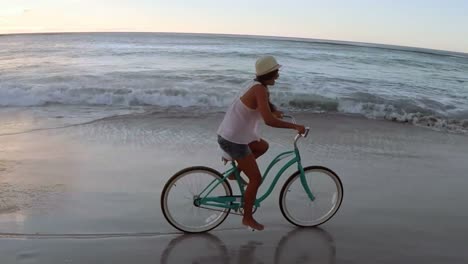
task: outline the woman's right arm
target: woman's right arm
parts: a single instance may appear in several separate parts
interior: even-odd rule
[[[295,124],[289,122],[283,121],[275,117],[272,112],[270,108],[268,96],[268,91],[266,87],[262,85],[257,85],[253,88],[257,103],[257,109],[260,113],[266,125],[273,127],[280,128],[288,128],[297,130],[301,134],[305,133],[305,129],[304,126]]]

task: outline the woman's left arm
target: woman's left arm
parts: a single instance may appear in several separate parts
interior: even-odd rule
[[[269,101],[269,105],[272,113],[276,118],[282,119],[284,113],[283,112],[278,110],[278,109],[275,105],[270,102]]]

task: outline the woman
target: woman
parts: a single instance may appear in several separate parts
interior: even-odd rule
[[[267,151],[268,147],[268,143],[257,135],[257,130],[258,122],[261,118],[268,126],[279,128],[288,128],[297,130],[302,135],[305,131],[304,126],[291,123],[280,120],[282,113],[278,111],[269,101],[269,92],[268,87],[274,85],[276,80],[279,76],[278,72],[280,67],[275,58],[271,56],[265,56],[258,59],[255,66],[256,70],[256,78],[247,84],[240,97],[237,97],[228,109],[223,120],[218,129],[218,142],[222,150],[231,156],[231,158],[237,161],[239,170],[244,172],[249,179],[244,198],[244,215],[242,220],[242,224],[257,230],[263,230],[264,226],[255,221],[252,215],[252,211],[257,192],[262,180],[256,159]]]

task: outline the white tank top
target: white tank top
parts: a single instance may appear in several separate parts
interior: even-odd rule
[[[233,102],[229,107],[217,131],[217,134],[227,140],[239,144],[248,144],[261,138],[258,135],[258,122],[261,118],[261,114],[257,110],[248,108],[240,99],[241,96],[253,86],[260,83],[256,81],[249,81],[245,86],[245,88],[236,97]]]

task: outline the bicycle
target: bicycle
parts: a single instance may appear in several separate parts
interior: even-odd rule
[[[176,173],[166,182],[161,195],[161,209],[166,220],[175,228],[186,233],[200,233],[209,231],[220,225],[232,211],[241,216],[243,212],[243,199],[245,188],[235,161],[224,156],[224,163],[231,162],[231,167],[222,174],[213,168],[202,166],[194,166],[183,169]],[[294,149],[279,154],[269,164],[262,176],[262,183],[264,183],[269,171],[281,160],[294,155],[278,172],[265,193],[255,200],[253,212],[255,212],[260,205],[272,192],[282,174],[292,165],[297,164],[297,170],[285,182],[280,192],[279,203],[282,215],[291,223],[300,227],[313,227],[323,224],[334,216],[338,210],[343,200],[343,185],[337,174],[330,169],[322,166],[311,166],[303,167],[297,143],[300,138],[306,138],[310,129],[306,127],[306,132],[302,134],[297,134],[294,139]],[[233,195],[231,186],[227,179],[230,173],[234,173],[241,195]],[[181,207],[189,205],[190,218],[181,211]],[[297,208],[292,208],[295,202],[306,204]],[[294,124],[296,120],[291,116],[283,116],[291,119]],[[299,195],[300,199],[294,199],[294,195]],[[183,192],[177,195],[178,190]]]

